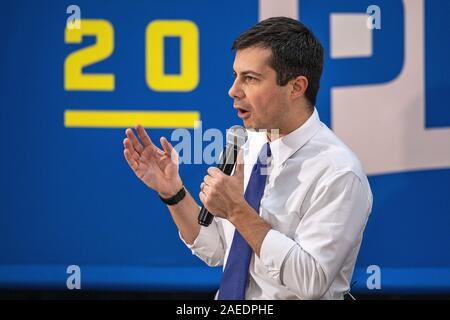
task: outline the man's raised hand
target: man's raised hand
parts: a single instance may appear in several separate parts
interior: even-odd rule
[[[140,142],[131,128],[126,128],[126,137],[123,142],[124,146],[124,156],[129,165],[138,178],[142,180],[146,185],[160,194],[163,198],[168,198],[176,194],[182,188],[182,182],[179,173],[179,164],[178,155],[176,151],[166,138],[162,137],[160,139],[163,150],[157,147],[151,140],[144,128],[140,125],[135,127],[140,140]]]

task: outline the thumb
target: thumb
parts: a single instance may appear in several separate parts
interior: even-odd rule
[[[172,160],[176,163],[178,163],[178,154],[174,148],[170,143],[165,137],[161,137],[160,140],[162,146],[164,151],[164,154],[172,158]]]
[[[244,154],[242,148],[238,153],[235,169],[233,176],[236,176],[240,178],[243,178],[244,174]]]

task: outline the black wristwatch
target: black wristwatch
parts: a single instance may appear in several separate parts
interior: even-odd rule
[[[164,198],[159,195],[160,198],[165,204],[170,205],[174,205],[178,203],[182,200],[183,200],[186,195],[186,191],[184,185],[182,185],[182,188],[173,196],[169,198]]]

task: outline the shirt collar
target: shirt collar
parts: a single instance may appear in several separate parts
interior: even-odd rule
[[[299,127],[285,136],[282,137],[270,142],[270,147],[273,159],[273,165],[277,167],[280,166],[297,151],[305,145],[318,131],[321,125],[319,115],[315,107],[312,115]],[[268,142],[267,136],[265,132],[260,132],[255,134],[257,134],[258,138],[251,147],[253,149],[252,153],[258,154],[263,144]]]

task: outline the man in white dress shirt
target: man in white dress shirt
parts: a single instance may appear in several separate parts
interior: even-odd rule
[[[239,232],[252,250],[245,287],[245,299],[342,299],[349,290],[351,279],[366,223],[372,208],[372,195],[367,178],[357,157],[319,118],[315,105],[323,64],[323,49],[320,43],[304,25],[293,19],[279,17],[265,20],[240,35],[232,45],[236,53],[233,67],[235,80],[228,93],[234,100],[234,106],[248,131],[249,137],[240,155],[244,161],[237,165],[233,176],[227,176],[215,167],[210,167],[201,186],[199,197],[203,204],[215,217],[210,227],[201,227],[197,221],[199,205],[184,187],[178,171],[178,158],[171,144],[162,136],[161,140],[162,150],[155,146],[141,125],[136,127],[141,143],[130,128],[126,130],[124,155],[133,171],[146,185],[155,190],[166,203],[182,239],[194,254],[211,266],[226,265],[235,231]],[[268,144],[271,152],[266,182],[258,213],[246,200],[244,194],[254,165],[263,146]]]

